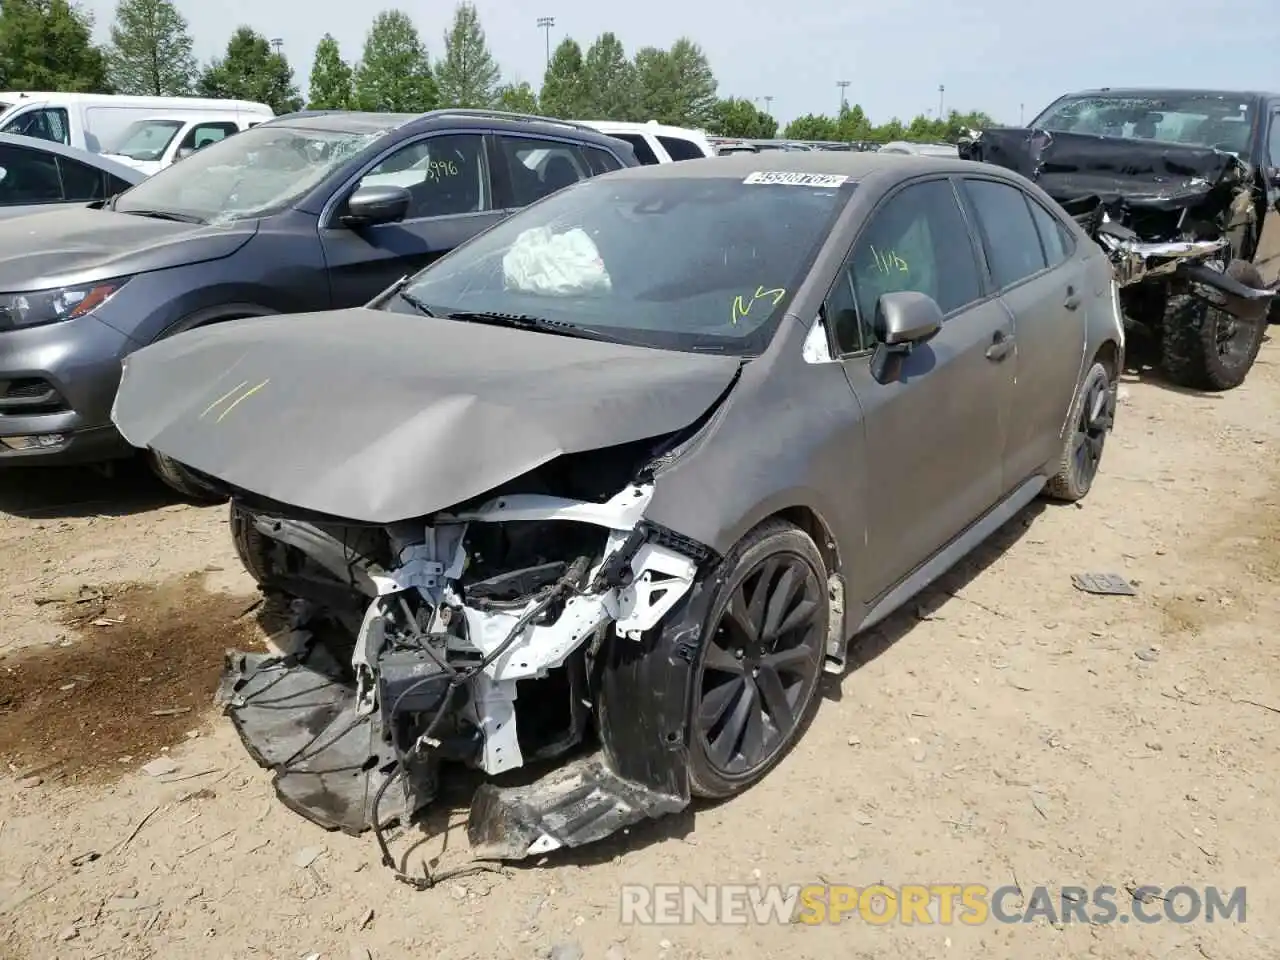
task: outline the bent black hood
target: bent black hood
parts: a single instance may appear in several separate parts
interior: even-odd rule
[[[256,232],[257,221],[215,226],[183,223],[78,206],[0,220],[0,291],[13,292],[46,289],[72,283],[93,281],[221,258],[233,253]]]
[[[1248,167],[1235,155],[1213,149],[1153,141],[1019,128],[992,128],[959,145],[960,158],[992,163],[1024,175],[1060,203],[1094,196],[1108,206],[1120,200],[1129,205],[1173,209],[1202,203],[1220,191],[1224,209],[1249,173]]]
[[[112,417],[132,445],[151,448],[226,483],[302,509],[358,521],[388,523],[425,515],[469,499],[559,456],[668,434],[691,424],[710,407],[734,379],[740,359],[650,349],[477,324],[361,309],[227,322],[160,341],[127,357]]]

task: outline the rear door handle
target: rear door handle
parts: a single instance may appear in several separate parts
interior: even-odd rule
[[[1066,309],[1074,311],[1081,304],[1081,298],[1076,292],[1074,286],[1068,286],[1065,299],[1063,305]]]
[[[994,334],[992,343],[986,351],[986,357],[994,362],[999,362],[1005,359],[1013,349],[1014,341],[1013,336],[1002,331],[998,331]]]

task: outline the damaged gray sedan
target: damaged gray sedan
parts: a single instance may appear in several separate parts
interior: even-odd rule
[[[461,766],[486,775],[471,804],[470,839],[479,858],[514,859],[597,840],[625,826],[686,808],[692,797],[730,797],[760,780],[801,736],[824,671],[840,673],[851,637],[887,616],[1041,494],[1074,501],[1089,493],[1113,419],[1124,341],[1106,255],[1038,188],[1010,171],[952,160],[824,151],[727,157],[623,170],[562,191],[514,215],[361,309],[231,322],[153,344],[128,357],[113,419],[130,442],[174,458],[232,495],[232,530],[244,564],[267,592],[287,599],[306,642],[287,655],[231,654],[221,694],[242,740],[292,809],[324,826],[357,833],[417,814]]]

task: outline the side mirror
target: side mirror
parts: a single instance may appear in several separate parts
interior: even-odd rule
[[[918,292],[903,291],[880,295],[877,301],[874,328],[878,342],[871,360],[871,371],[874,378],[884,385],[900,378],[903,363],[915,347],[926,342],[940,331],[944,317],[939,306],[931,297]]]
[[[943,316],[940,307],[932,298],[922,293],[910,291],[883,294],[877,301],[875,321],[875,331],[879,342],[889,347],[907,347],[925,342],[932,337],[942,328]]]
[[[1280,167],[1271,167],[1268,171],[1268,179],[1271,185],[1280,188]]]
[[[196,148],[190,147],[180,147],[176,153],[175,159],[181,160],[193,154]]]
[[[348,200],[345,214],[340,217],[340,223],[348,227],[361,227],[400,221],[406,216],[411,203],[411,195],[404,187],[393,185],[370,185],[358,188]]]

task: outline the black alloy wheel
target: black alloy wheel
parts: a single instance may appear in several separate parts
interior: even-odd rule
[[[691,722],[691,770],[694,792],[704,796],[726,796],[741,791],[760,779],[785,753],[803,730],[823,668],[829,616],[828,586],[821,556],[811,538],[792,525],[773,521],[758,528],[730,558],[736,557],[714,610],[696,673]]]
[[[1087,383],[1075,426],[1075,444],[1074,455],[1077,477],[1085,490],[1091,487],[1100,467],[1105,440],[1114,423],[1109,401],[1110,385],[1104,377],[1094,377]]]

